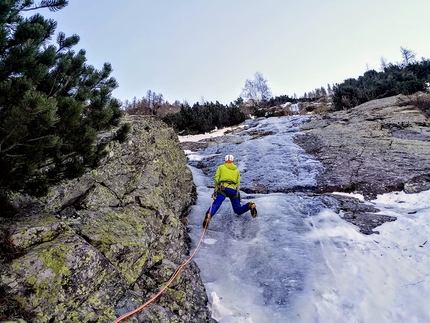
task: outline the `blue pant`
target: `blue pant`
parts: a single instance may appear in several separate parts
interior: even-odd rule
[[[233,209],[236,214],[240,215],[248,211],[249,210],[248,203],[244,204],[245,205],[240,205],[240,200],[238,196],[237,195],[237,191],[233,189],[229,188],[225,188],[223,192],[224,194],[217,192],[215,201],[213,201],[212,206],[206,211],[211,213],[212,217],[217,211],[227,196],[230,199]]]

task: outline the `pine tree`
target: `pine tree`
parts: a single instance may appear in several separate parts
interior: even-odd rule
[[[34,0],[1,0],[0,5],[0,197],[5,197],[9,191],[14,190],[37,195],[44,193],[49,186],[65,178],[73,178],[80,175],[87,169],[96,166],[102,156],[106,143],[96,144],[96,137],[99,132],[119,124],[122,113],[119,101],[111,97],[111,93],[117,86],[116,80],[110,76],[112,69],[110,63],[105,63],[102,69],[98,70],[87,64],[84,49],[76,52],[72,49],[79,41],[79,36],[75,35],[68,37],[63,33],[58,33],[55,44],[50,43],[58,24],[53,20],[44,18],[39,12],[29,17],[24,17],[23,13],[46,8],[52,11],[60,10],[69,4],[67,0],[43,0],[36,4]]]

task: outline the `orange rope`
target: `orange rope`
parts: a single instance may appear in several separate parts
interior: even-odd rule
[[[151,299],[136,309],[124,315],[117,319],[114,323],[118,323],[126,318],[131,316],[140,311],[155,300],[157,298],[161,295],[174,280],[183,268],[189,263],[196,253],[199,248],[202,241],[205,233],[207,229],[209,222],[210,221],[207,221],[199,241],[195,249],[189,258],[181,265],[178,268],[163,288]],[[210,207],[210,211],[212,209],[213,199]]]

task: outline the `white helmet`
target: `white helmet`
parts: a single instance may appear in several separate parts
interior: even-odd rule
[[[232,155],[226,155],[225,158],[226,163],[228,161],[229,161],[233,162],[234,160],[234,156]]]

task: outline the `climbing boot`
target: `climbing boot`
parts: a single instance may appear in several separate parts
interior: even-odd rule
[[[253,201],[249,202],[248,206],[250,210],[252,217],[255,218],[258,216],[257,209],[256,210],[256,205]]]
[[[208,223],[210,220],[211,216],[209,212],[207,212],[205,218],[203,222],[203,228],[207,228],[208,224]]]

